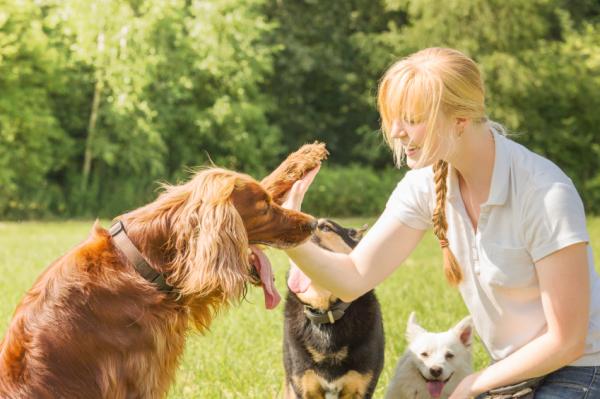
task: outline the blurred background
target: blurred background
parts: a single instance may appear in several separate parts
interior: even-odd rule
[[[506,125],[515,139],[555,162],[573,179],[590,213],[600,213],[600,3],[596,0],[294,0],[0,0],[0,220],[111,217],[155,198],[159,180],[175,183],[186,179],[194,167],[211,163],[245,172],[260,179],[301,144],[318,140],[326,142],[331,154],[305,201],[305,210],[323,216],[377,215],[403,172],[393,168],[392,156],[381,137],[375,99],[379,77],[394,60],[428,46],[450,46],[464,51],[478,62],[485,75],[489,117]]]

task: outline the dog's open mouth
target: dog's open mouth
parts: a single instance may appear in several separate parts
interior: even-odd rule
[[[435,379],[428,379],[420,373],[422,377],[426,383],[427,389],[432,398],[439,398],[445,385],[450,379],[454,373],[450,374],[447,379],[443,380]]]
[[[274,277],[270,261],[261,249],[254,245],[250,245],[251,254],[250,255],[250,261],[253,267],[251,275],[251,281],[253,284],[262,286],[265,300],[265,307],[268,309],[272,309],[276,307],[280,301],[281,298],[274,284]]]

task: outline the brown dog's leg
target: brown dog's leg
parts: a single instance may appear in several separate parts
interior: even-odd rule
[[[272,197],[276,203],[281,204],[285,195],[296,181],[300,179],[309,171],[315,168],[322,160],[326,159],[329,153],[326,148],[324,143],[316,142],[312,144],[305,144],[298,150],[291,154],[280,164],[278,168],[262,180],[261,184]]]

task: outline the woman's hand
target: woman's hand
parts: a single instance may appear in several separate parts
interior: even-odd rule
[[[480,372],[478,372],[469,375],[463,379],[455,389],[449,398],[450,399],[469,399],[473,398],[483,392],[477,392],[474,388],[475,382],[479,376]]]
[[[295,182],[291,189],[286,195],[285,199],[282,205],[285,208],[300,211],[302,202],[305,194],[308,189],[316,176],[319,170],[321,165],[319,165],[310,171],[301,179]]]

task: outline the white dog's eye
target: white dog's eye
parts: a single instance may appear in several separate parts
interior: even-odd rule
[[[445,354],[445,358],[448,360],[454,358],[454,354],[450,352],[448,352]]]
[[[430,355],[426,352],[422,352],[420,355],[421,357],[425,357],[425,358],[429,356]]]

